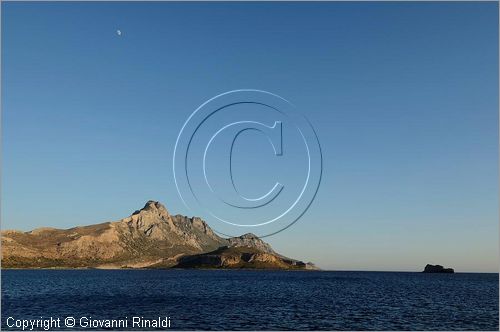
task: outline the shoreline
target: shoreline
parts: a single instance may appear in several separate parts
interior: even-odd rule
[[[0,271],[15,270],[75,270],[73,271],[82,270],[93,270],[114,271],[123,270],[129,271],[152,270],[175,271],[245,271],[268,272],[328,272],[351,273],[412,273],[430,275],[438,275],[469,274],[500,274],[500,272],[472,272],[468,271],[464,272],[446,273],[425,273],[421,271],[384,271],[362,270],[328,270],[320,269],[316,270],[298,269],[267,269],[245,268],[239,268],[235,269],[227,268],[146,268],[107,268],[85,267],[74,267],[76,268],[68,267],[33,267],[21,268],[1,267]]]

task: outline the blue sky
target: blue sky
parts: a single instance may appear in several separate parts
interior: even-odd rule
[[[280,253],[311,261],[326,269],[397,270],[419,271],[426,263],[438,263],[463,271],[498,271],[498,4],[494,2],[470,3],[103,3],[2,3],[2,227],[27,230],[43,226],[66,228],[123,218],[152,198],[163,202],[171,212],[191,215],[176,193],[172,173],[172,155],[177,134],[189,115],[206,100],[225,91],[246,88],[268,90],[292,101],[314,126],[323,150],[323,180],[317,196],[309,211],[291,228],[267,239]],[[268,164],[268,142],[247,137],[241,140],[240,174],[247,174],[237,185],[253,194],[263,191],[259,180],[278,170]]]

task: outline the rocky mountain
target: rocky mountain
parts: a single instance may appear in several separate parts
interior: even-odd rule
[[[312,266],[277,254],[269,245],[253,234],[247,234],[237,237],[226,239],[215,234],[205,221],[196,217],[191,218],[180,215],[171,215],[163,205],[155,201],[148,201],[142,209],[136,211],[128,217],[117,221],[68,229],[41,228],[28,232],[10,230],[2,231],[2,268],[9,268],[167,268],[171,267],[186,268],[194,267],[229,268],[271,268],[282,269],[311,268]]]

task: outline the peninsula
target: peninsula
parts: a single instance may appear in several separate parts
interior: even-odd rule
[[[26,232],[14,230],[1,231],[2,257],[2,268],[97,268],[108,269],[131,268],[196,268],[239,269],[243,268],[264,269],[316,269],[313,264],[291,259],[277,253],[270,246],[255,235],[250,233],[238,237],[224,238],[217,235],[202,218],[170,214],[162,204],[156,201],[148,201],[142,209],[136,211],[128,217],[117,221],[67,229],[41,228]]]

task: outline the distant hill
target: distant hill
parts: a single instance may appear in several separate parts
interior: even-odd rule
[[[67,229],[41,228],[28,232],[9,230],[1,231],[2,251],[2,268],[175,268],[254,268],[277,269],[313,269],[314,265],[308,264],[279,255],[266,243],[253,234],[247,234],[237,237],[226,239],[215,234],[205,221],[196,217],[191,218],[180,215],[171,215],[163,205],[155,201],[148,201],[142,209],[136,211],[130,216],[118,221]]]

